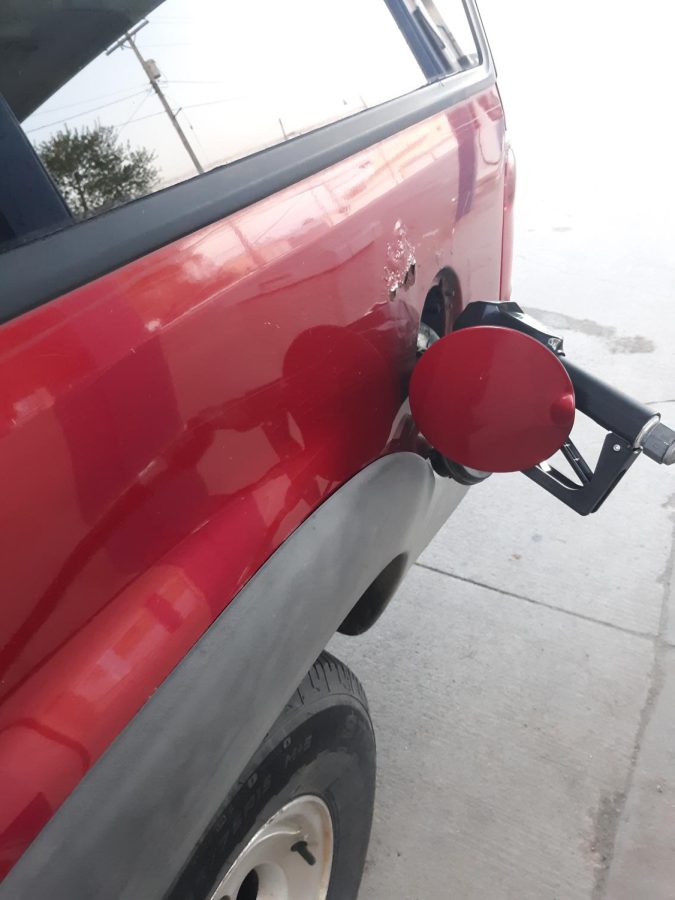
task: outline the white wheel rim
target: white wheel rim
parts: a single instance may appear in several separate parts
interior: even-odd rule
[[[259,829],[239,855],[210,896],[210,900],[325,900],[329,884],[333,853],[333,828],[330,812],[322,799],[313,795],[305,795],[295,799],[281,808]]]

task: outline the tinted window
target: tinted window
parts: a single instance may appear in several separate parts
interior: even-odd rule
[[[75,10],[55,0],[25,0],[16,4],[15,25],[28,39],[29,52],[0,40],[0,87],[76,216],[85,217],[172,184],[418,88],[424,81],[421,70],[382,0],[342,0],[330,3],[313,0],[168,0],[159,4],[146,0],[107,0],[87,10]]]

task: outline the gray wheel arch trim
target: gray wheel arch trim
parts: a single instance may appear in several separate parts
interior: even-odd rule
[[[226,795],[300,681],[361,594],[393,557],[406,552],[410,564],[460,500],[466,488],[435,476],[429,463],[413,453],[397,453],[374,462],[339,489],[289,537],[224,611],[88,773],[0,885],[0,900],[31,900],[46,889],[51,900],[147,900],[165,896]]]

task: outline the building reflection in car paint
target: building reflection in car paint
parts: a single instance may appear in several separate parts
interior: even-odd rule
[[[6,486],[2,512],[5,536],[3,630],[13,635],[1,658],[0,765],[15,787],[0,811],[2,861],[9,868],[22,848],[16,842],[16,821],[26,842],[81,778],[81,756],[66,749],[66,740],[95,759],[279,543],[341,483],[382,453],[416,448],[416,436],[405,406],[421,308],[436,271],[448,264],[458,273],[465,301],[498,294],[503,167],[478,156],[475,143],[488,128],[502,141],[502,119],[477,118],[471,100],[463,114],[439,115],[227,219],[184,238],[0,328],[0,439],[17,477]],[[415,256],[417,283],[391,293],[387,282],[388,248],[402,230]],[[13,723],[28,718],[40,724],[42,743],[30,761]],[[489,91],[486,106],[499,104],[494,91]]]

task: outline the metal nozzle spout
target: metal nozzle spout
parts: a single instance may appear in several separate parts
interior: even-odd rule
[[[659,422],[647,433],[642,442],[642,449],[646,456],[660,464],[670,465],[675,463],[675,432],[664,424]]]

